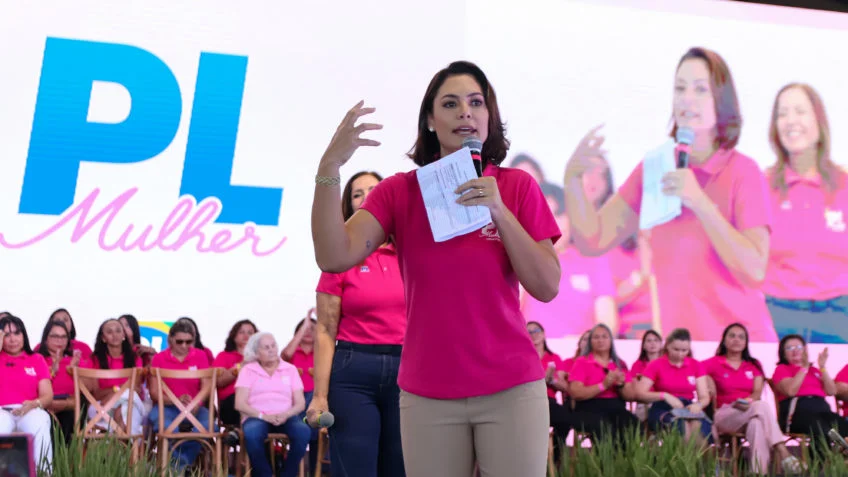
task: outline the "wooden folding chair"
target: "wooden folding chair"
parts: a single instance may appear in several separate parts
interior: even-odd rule
[[[141,370],[140,368],[118,369],[114,370],[88,369],[78,367],[73,367],[75,406],[74,412],[75,422],[75,434],[82,438],[84,443],[90,440],[108,438],[125,441],[131,446],[133,462],[141,456],[143,434],[132,434],[134,401],[133,397]],[[121,379],[125,380],[115,393],[104,404],[97,400],[86,385],[84,381],[100,379]],[[126,422],[121,416],[121,408],[118,403],[124,393],[128,393]],[[92,419],[82,415],[83,409],[83,396],[90,409],[94,409],[95,415]]]
[[[215,429],[215,408],[214,404],[217,376],[216,368],[196,370],[174,370],[158,368],[150,368],[152,378],[156,380],[158,386],[157,401],[159,430],[156,434],[159,458],[163,476],[167,473],[173,450],[183,443],[193,440],[199,442],[203,449],[210,451],[212,455],[212,475],[219,475],[223,474],[222,457],[222,446],[223,434]],[[207,396],[198,395],[188,403],[184,405],[164,381],[164,379],[205,380],[211,380],[211,385]],[[165,428],[165,397],[171,401],[172,405],[178,409],[180,414]],[[201,423],[192,412],[204,403],[208,410],[209,417],[207,422]],[[190,430],[186,432],[180,430],[180,425],[185,422],[189,423],[200,432],[194,432]]]
[[[740,468],[739,463],[742,453],[742,449],[744,445],[746,436],[745,432],[721,433],[716,430],[718,435],[718,439],[715,445],[716,449],[716,458],[718,462],[724,462],[732,466],[732,476],[738,477]],[[712,406],[715,412],[718,412],[717,399],[715,393],[711,391]],[[723,451],[730,448],[730,456],[725,458]]]
[[[787,438],[784,443],[796,442],[800,451],[800,457],[802,464],[807,465],[804,447],[810,448],[811,438],[809,435],[805,434],[788,432],[791,424],[792,413],[794,415],[794,403],[790,402],[790,412],[787,421],[787,427],[781,430]],[[767,382],[769,388],[774,395],[775,409],[776,416],[780,416],[779,403],[777,397],[780,391],[776,389],[776,385],[770,377]],[[798,397],[790,399],[796,401]]]
[[[319,432],[318,443],[316,452],[318,453],[316,461],[315,477],[323,477],[323,465],[329,465],[331,460],[327,457],[329,446],[329,437],[327,428],[321,428]]]
[[[282,444],[284,454],[288,452],[286,450],[290,441],[287,435],[282,433],[269,433],[266,441],[269,447],[270,463],[272,469],[276,469],[276,459],[275,444],[278,443]],[[307,455],[306,453],[299,463],[299,477],[306,477],[306,469]]]

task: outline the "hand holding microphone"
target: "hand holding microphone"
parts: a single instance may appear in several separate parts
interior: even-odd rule
[[[695,175],[693,170],[688,167],[692,141],[694,140],[694,132],[687,128],[678,128],[676,139],[678,143],[675,149],[675,156],[678,169],[665,174],[662,180],[663,194],[680,197],[684,206],[696,212],[708,200]]]
[[[304,422],[313,428],[330,428],[334,423],[334,418],[333,414],[329,412],[327,400],[328,399],[314,396],[306,412],[306,417],[304,418]]]

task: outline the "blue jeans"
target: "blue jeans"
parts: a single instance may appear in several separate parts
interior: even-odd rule
[[[201,450],[201,443],[194,441],[188,441],[181,444],[173,450],[173,456],[177,462],[178,470],[181,472],[195,461]],[[180,412],[176,406],[164,406],[165,429],[176,419]],[[209,415],[208,409],[204,407],[198,407],[195,416],[200,423],[205,425],[208,423]],[[158,409],[154,408],[148,417],[150,421],[154,431],[158,432],[159,428],[158,420],[159,416]],[[193,428],[191,432],[199,432],[198,428]],[[183,423],[189,423],[191,422],[184,418]]]
[[[340,347],[335,351],[329,385],[328,404],[335,417],[335,424],[329,428],[331,469],[334,477],[405,477],[405,472],[401,447],[398,375],[400,356],[357,351]]]
[[[765,298],[779,339],[791,334],[797,334],[803,337],[809,343],[817,343],[840,344],[848,343],[848,295],[824,301],[786,300],[770,297]]]
[[[248,418],[242,425],[245,443],[245,447],[249,457],[251,466],[251,475],[258,477],[273,477],[274,473],[271,468],[266,451],[267,449],[266,440],[269,433],[285,433],[289,438],[289,450],[284,463],[284,469],[280,477],[297,477],[299,463],[305,454],[310,435],[310,428],[297,416],[293,416],[281,425],[276,426],[257,418]]]

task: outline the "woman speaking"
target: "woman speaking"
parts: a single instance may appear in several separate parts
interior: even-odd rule
[[[465,477],[472,473],[475,456],[483,476],[544,476],[549,422],[545,375],[519,309],[519,282],[529,294],[542,301],[550,301],[557,295],[561,269],[552,245],[560,233],[538,184],[524,171],[499,167],[509,149],[494,90],[479,67],[467,62],[454,62],[434,76],[426,90],[417,121],[418,138],[409,156],[421,167],[461,149],[464,138],[473,135],[482,140],[483,175],[457,187],[457,202],[467,206],[484,206],[490,209],[493,225],[437,244],[433,239],[415,170],[382,180],[351,219],[344,222],[340,208],[339,170],[360,146],[377,146],[380,142],[359,137],[365,131],[380,129],[381,125],[355,122],[375,110],[360,103],[347,112],[319,164],[312,213],[312,229],[317,262],[323,271],[341,273],[361,262],[389,237],[394,238],[403,279],[407,309],[407,328],[399,371],[401,434],[406,474],[411,477]]]

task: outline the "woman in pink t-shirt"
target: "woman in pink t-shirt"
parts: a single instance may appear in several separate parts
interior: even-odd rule
[[[550,424],[554,430],[554,434],[557,440],[554,450],[554,459],[559,469],[561,450],[571,429],[570,410],[570,401],[568,397],[568,383],[566,379],[566,372],[563,368],[563,363],[560,357],[549,349],[546,341],[545,330],[539,323],[531,321],[527,323],[527,330],[530,335],[546,373],[545,379],[548,387],[548,396],[550,419]],[[561,391],[563,404],[558,403],[556,395]]]
[[[714,438],[711,421],[704,415],[699,418],[677,418],[674,414],[674,410],[684,408],[694,414],[700,415],[710,404],[709,383],[701,363],[691,357],[691,337],[687,329],[674,329],[666,339],[664,354],[646,367],[641,378],[635,387],[636,397],[640,402],[652,403],[647,416],[648,425],[654,430],[669,426],[677,428],[686,440],[694,438],[698,442],[712,442]]]
[[[640,354],[638,358],[634,363],[630,370],[630,375],[631,383],[627,384],[631,387],[631,393],[635,394],[635,386],[640,380],[647,365],[661,356],[663,351],[663,345],[661,335],[650,328],[643,335],[641,339]],[[640,421],[646,421],[648,408],[645,403],[638,403],[636,407],[635,414]]]
[[[848,174],[831,159],[831,132],[823,101],[817,92],[808,84],[791,83],[780,89],[774,102],[769,138],[778,160],[768,171],[774,220],[768,270],[762,287],[778,335],[799,334],[810,342],[827,343],[848,343],[848,262]]]
[[[653,228],[650,235],[651,248],[655,251],[653,265],[658,287],[658,299],[663,329],[689,327],[695,340],[715,339],[724,327],[733,322],[745,323],[755,341],[776,341],[776,335],[759,287],[765,275],[769,251],[769,227],[771,223],[771,210],[765,178],[754,160],[736,151],[741,129],[741,120],[735,88],[728,66],[717,53],[701,48],[691,48],[680,60],[674,77],[672,138],[683,126],[694,132],[688,166],[665,173],[653,192],[681,199],[683,211],[675,218]],[[593,167],[592,159],[598,155],[604,139],[595,128],[585,136],[568,162],[565,175],[566,205],[576,246],[585,255],[602,255],[638,231],[643,195],[643,174],[657,169],[644,170],[644,161],[638,165],[616,194],[597,212],[580,187],[583,174]],[[664,147],[672,155],[669,142]]]
[[[574,412],[571,417],[573,428],[590,433],[593,437],[603,439],[606,432],[614,442],[624,446],[627,437],[638,426],[638,419],[626,408],[626,402],[632,399],[625,386],[629,381],[627,364],[616,353],[612,331],[605,324],[598,324],[591,330],[588,344],[582,356],[575,360],[569,374],[569,391],[574,403]]]
[[[256,326],[252,321],[245,319],[237,322],[232,326],[225,342],[225,349],[213,360],[212,367],[223,369],[217,381],[218,405],[220,419],[227,426],[238,426],[241,420],[239,414],[235,409],[235,383],[242,363],[244,359],[244,349],[250,337],[258,331]]]
[[[780,340],[778,351],[779,361],[772,378],[772,384],[778,404],[778,420],[780,427],[790,433],[807,434],[811,436],[813,450],[817,450],[817,445],[820,439],[828,439],[827,432],[835,426],[841,436],[848,436],[848,422],[833,411],[824,397],[836,395],[837,389],[836,384],[826,368],[828,353],[827,347],[818,356],[817,361],[818,367],[812,365],[808,358],[806,341],[799,335],[788,335]]]
[[[360,263],[391,236],[396,246],[407,306],[407,327],[399,372],[401,429],[406,474],[412,477],[471,474],[475,458],[491,477],[544,474],[549,426],[544,371],[527,332],[519,306],[519,285],[540,301],[551,301],[557,294],[561,271],[553,245],[561,234],[537,183],[524,171],[499,167],[509,148],[493,88],[483,72],[473,63],[458,61],[438,72],[431,80],[421,104],[417,123],[418,139],[409,155],[418,166],[426,166],[460,150],[465,140],[473,136],[483,142],[479,177],[461,184],[451,183],[456,202],[464,207],[487,207],[493,221],[485,226],[445,241],[435,242],[416,171],[396,174],[379,183],[360,209],[345,223],[339,207],[340,169],[360,146],[377,146],[379,142],[359,137],[364,132],[382,127],[372,124],[355,125],[359,118],[374,111],[360,103],[352,108],[339,126],[318,167],[312,217],[313,236],[317,262],[324,271],[341,273]]]
[[[54,396],[50,409],[58,420],[65,442],[69,443],[74,431],[74,413],[75,405],[74,392],[73,369],[81,364],[81,352],[70,348],[69,331],[61,321],[50,321],[44,328],[38,353],[43,356],[50,370],[51,380]],[[88,358],[84,362],[88,364]]]
[[[761,474],[770,474],[771,450],[777,450],[784,472],[791,474],[799,474],[803,468],[797,458],[790,455],[784,443],[786,439],[778,425],[773,407],[762,400],[762,391],[764,387],[764,375],[760,362],[751,356],[748,347],[747,331],[742,324],[732,324],[726,328],[714,357],[703,362],[704,370],[714,384],[716,408],[714,414],[714,423],[719,433],[730,433],[744,432],[751,449],[749,471]]]
[[[126,337],[123,326],[117,319],[108,319],[102,323],[98,330],[96,341],[90,364],[95,369],[119,369],[142,368],[142,359],[135,354],[132,344]],[[121,422],[126,422],[128,408],[127,403],[129,399],[133,399],[132,434],[141,434],[146,414],[143,400],[141,396],[143,381],[139,375],[136,385],[136,389],[124,391],[112,412],[113,417]],[[115,394],[126,381],[118,379],[101,379],[93,383],[92,394],[99,401],[104,404]],[[92,406],[89,410],[89,418],[96,417],[96,411]]]
[[[311,432],[300,416],[305,407],[302,381],[296,368],[280,358],[276,341],[271,333],[259,332],[250,337],[246,346],[244,365],[240,371],[235,386],[235,407],[242,415],[245,446],[251,465],[251,475],[258,477],[271,477],[276,475],[268,463],[266,439],[269,433],[285,433],[290,441],[280,477],[294,477],[298,475],[299,463],[305,454]]]
[[[42,355],[33,353],[23,321],[16,316],[7,315],[0,319],[0,435],[16,432],[26,433],[33,435],[36,466],[40,468],[45,462],[48,467],[52,463],[53,451],[51,437],[51,417],[44,409],[51,407],[53,395],[49,369]]]
[[[605,323],[616,331],[618,327],[617,307],[614,300],[615,288],[608,256],[594,257],[584,256],[571,243],[569,221],[564,208],[551,211],[557,218],[562,236],[558,243],[566,245],[557,253],[562,272],[557,297],[548,302],[543,302],[526,293],[522,295],[522,312],[526,320],[539,322],[545,327],[546,335],[552,338],[559,338],[576,335],[598,323]],[[612,194],[613,184],[609,166],[604,158],[598,157],[594,168],[582,176],[582,185],[588,198],[599,207]],[[559,187],[550,192],[542,187],[547,199],[549,192],[563,193]]]
[[[192,318],[188,317],[180,317],[174,324],[184,322],[188,324],[193,328],[194,338],[194,347],[202,351],[206,358],[210,367],[214,360],[214,354],[211,349],[205,346],[202,342],[200,336],[199,329],[196,322]]]

